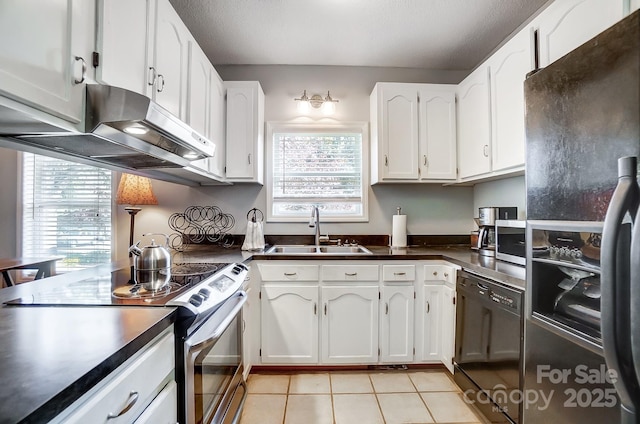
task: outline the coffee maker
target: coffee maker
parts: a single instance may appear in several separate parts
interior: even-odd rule
[[[479,231],[477,249],[479,254],[485,256],[494,257],[496,248],[495,243],[495,223],[496,219],[517,219],[517,207],[480,207],[478,221]]]
[[[479,231],[477,248],[479,255],[495,257],[495,232],[496,208],[492,207],[480,207],[478,221]]]

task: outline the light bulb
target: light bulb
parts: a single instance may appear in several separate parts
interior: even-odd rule
[[[323,114],[328,116],[334,114],[336,109],[335,102],[331,101],[325,101],[322,106],[322,110]]]
[[[307,114],[310,110],[310,105],[309,101],[301,100],[302,101],[298,101],[297,108],[298,112],[300,113]]]

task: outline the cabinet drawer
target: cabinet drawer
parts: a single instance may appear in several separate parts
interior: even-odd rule
[[[383,281],[415,281],[415,265],[383,265]]]
[[[379,277],[379,269],[378,265],[323,265],[322,268],[323,281],[378,281]]]
[[[170,381],[134,423],[135,424],[173,424],[177,423],[177,386],[175,381]]]
[[[175,367],[174,336],[172,332],[166,335],[131,363],[120,367],[109,376],[110,381],[77,408],[71,414],[64,422],[70,423],[107,422],[115,424],[120,423],[131,423],[146,407],[156,396]],[[131,404],[130,409],[117,418],[108,419],[108,414],[118,414]]]
[[[261,276],[262,281],[319,281],[319,267],[316,265],[294,265],[272,264],[258,264],[258,266]]]
[[[424,277],[425,281],[431,281],[435,280],[449,282],[447,283],[455,284],[455,280],[456,276],[455,269],[444,265],[424,265]]]

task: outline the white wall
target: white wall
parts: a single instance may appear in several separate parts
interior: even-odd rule
[[[478,218],[478,208],[483,207],[507,207],[516,206],[518,209],[518,219],[522,220],[526,219],[526,189],[524,176],[519,176],[475,185],[473,192],[473,216]]]

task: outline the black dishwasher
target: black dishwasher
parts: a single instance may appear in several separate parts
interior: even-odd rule
[[[476,405],[492,423],[519,423],[521,412],[522,375],[521,366],[523,339],[523,292],[465,271],[459,271],[457,279],[456,343],[454,362],[455,369],[454,378],[465,394],[465,400]]]

